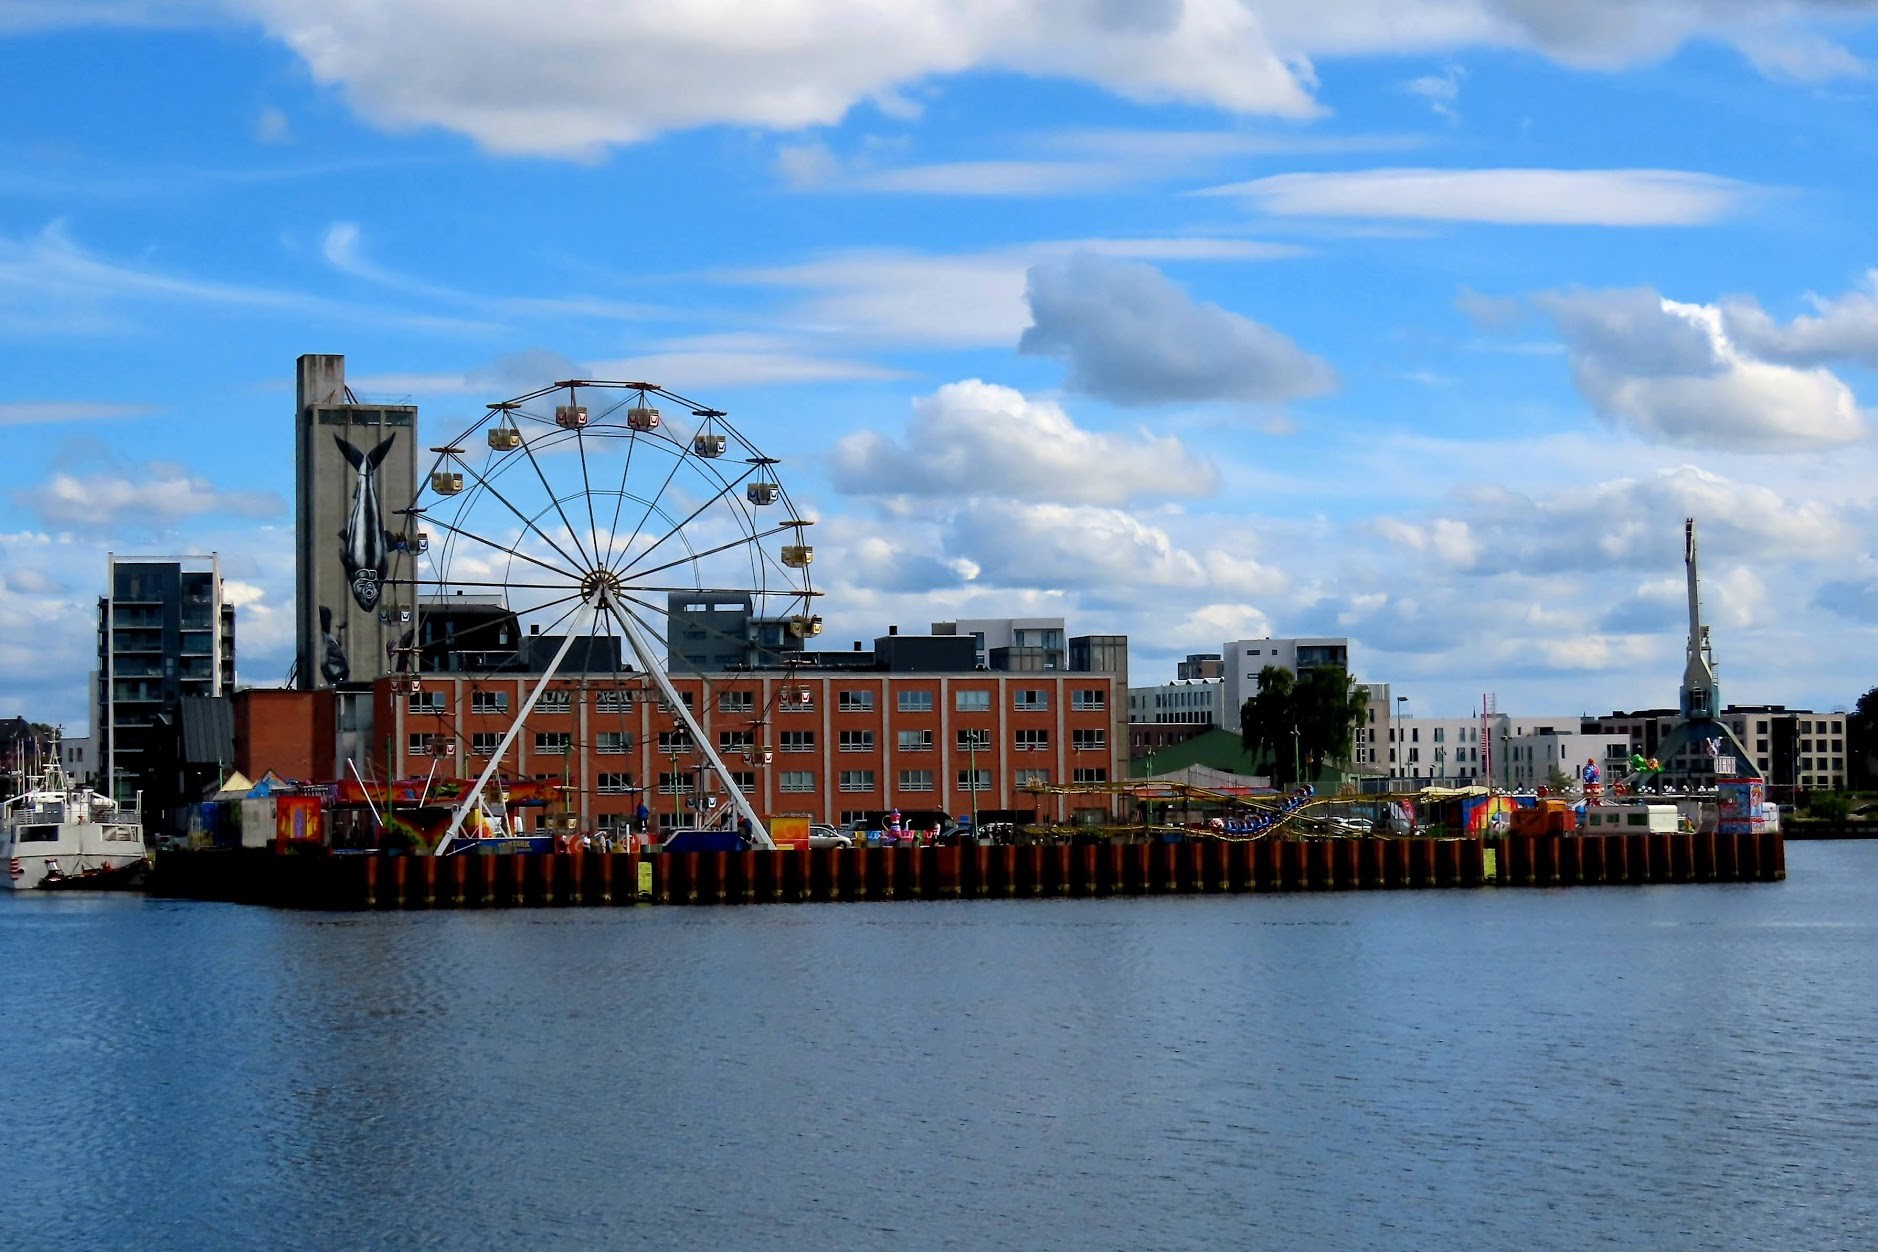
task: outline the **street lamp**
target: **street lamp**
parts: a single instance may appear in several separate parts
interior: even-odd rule
[[[1294,724],[1293,730],[1294,748],[1294,774],[1293,781],[1294,785],[1302,782],[1301,769],[1301,728]]]

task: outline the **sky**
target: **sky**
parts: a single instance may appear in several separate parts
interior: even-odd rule
[[[532,0],[0,0],[0,711],[81,728],[107,554],[218,552],[238,614],[240,682],[277,686],[293,660],[292,366],[301,352],[342,353],[361,396],[419,404],[423,432],[444,439],[498,401],[567,376],[655,381],[729,412],[811,518],[829,647],[957,617],[1063,615],[1071,632],[1128,634],[1133,684],[1171,680],[1177,658],[1257,635],[1347,635],[1360,678],[1393,684],[1413,715],[1461,716],[1492,692],[1504,711],[1563,715],[1675,704],[1686,629],[1680,521],[1693,515],[1725,700],[1843,708],[1877,683],[1878,525],[1870,496],[1878,361],[1878,0],[767,0]]]

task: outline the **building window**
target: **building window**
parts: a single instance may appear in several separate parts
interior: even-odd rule
[[[1019,729],[1014,731],[1013,746],[1016,751],[1047,751],[1049,747],[1049,731],[1045,729]]]
[[[816,706],[813,689],[805,686],[783,688],[779,694],[778,701],[779,710],[784,713],[813,712]]]
[[[987,729],[958,729],[956,733],[956,747],[958,751],[991,751],[991,731]]]
[[[427,713],[442,714],[445,709],[445,697],[443,691],[419,691],[408,694],[408,711],[414,713]]]
[[[899,712],[931,712],[933,708],[933,692],[923,690],[902,690],[897,693],[897,707]]]
[[[1439,744],[1444,742],[1444,728],[1440,727],[1435,727],[1432,731],[1432,739],[1434,743]]]
[[[717,708],[720,713],[745,713],[753,711],[754,705],[753,693],[749,691],[723,691],[718,693]]]
[[[1018,711],[1037,711],[1046,710],[1049,706],[1047,690],[1039,689],[1013,689],[1013,708]]]
[[[558,731],[556,732],[537,732],[534,736],[534,753],[542,755],[565,755],[571,750],[571,732]]]
[[[472,737],[472,754],[479,756],[489,756],[493,755],[500,742],[502,735],[498,732],[473,732]]]
[[[1106,708],[1106,693],[1100,689],[1079,689],[1072,692],[1072,709],[1080,711],[1098,711]]]
[[[694,693],[689,691],[679,692],[681,701],[687,710],[694,708]],[[674,708],[668,700],[661,698],[658,703],[658,708],[661,713],[669,715],[674,712]]]
[[[844,770],[839,773],[839,790],[845,793],[871,792],[875,790],[875,772],[871,770]]]
[[[839,734],[838,748],[843,752],[873,752],[875,745],[874,731],[870,730],[841,730]]]
[[[780,731],[779,747],[782,752],[812,752],[815,748],[815,731]]]
[[[1014,782],[1016,787],[1020,789],[1031,788],[1041,788],[1049,785],[1049,771],[1045,769],[1020,769],[1015,771]]]
[[[871,712],[874,708],[874,692],[870,690],[844,690],[838,693],[838,710],[844,712]]]
[[[596,709],[599,713],[619,713],[630,712],[634,707],[634,692],[616,689],[607,689],[597,692]]]
[[[555,689],[542,692],[535,706],[535,711],[547,713],[567,713],[571,706],[571,692],[565,689]]]
[[[471,695],[471,712],[478,714],[505,714],[509,711],[510,703],[509,693],[501,691],[473,691]]]
[[[633,736],[626,732],[598,732],[596,739],[596,751],[600,754],[623,754],[631,751],[633,747]]]
[[[695,749],[688,729],[677,729],[658,732],[658,751],[663,754],[674,755],[689,753]]]
[[[602,772],[597,775],[596,790],[598,794],[613,795],[630,793],[633,789],[632,777],[630,773],[616,772]]]
[[[920,769],[918,770],[900,770],[898,776],[898,789],[903,792],[930,792],[934,790],[933,771]]]
[[[987,690],[955,690],[955,710],[961,712],[985,712],[990,710],[991,693]]]
[[[987,770],[958,770],[957,785],[960,790],[970,792],[983,792],[991,790],[991,772]]]
[[[813,771],[801,770],[783,770],[779,776],[779,790],[784,793],[813,793],[815,778]]]
[[[754,747],[754,732],[750,730],[725,730],[718,733],[718,747],[721,752],[748,752]]]
[[[658,777],[658,790],[661,794],[670,795],[682,794],[690,790],[690,774],[683,772],[661,772]]]
[[[445,755],[451,741],[448,735],[421,733],[413,733],[408,736],[408,753],[413,756],[426,755],[440,756]]]
[[[1108,781],[1108,772],[1106,768],[1099,767],[1091,768],[1078,768],[1073,771],[1073,782],[1078,783],[1104,783]]]
[[[1072,749],[1079,751],[1106,750],[1106,729],[1072,729]]]
[[[756,775],[754,771],[740,771],[732,770],[731,775],[732,781],[738,789],[748,795],[754,793],[756,789]]]
[[[929,730],[902,730],[897,732],[897,746],[900,751],[930,751],[933,747],[933,732]]]

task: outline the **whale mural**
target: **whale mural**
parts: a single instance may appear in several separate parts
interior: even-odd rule
[[[395,433],[366,454],[335,433],[334,438],[342,454],[354,472],[353,492],[346,526],[340,533],[342,563],[352,597],[361,609],[371,611],[378,605],[388,564],[389,545],[383,524],[377,482],[377,471],[396,440]]]

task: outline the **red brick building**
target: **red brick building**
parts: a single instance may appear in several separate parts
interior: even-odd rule
[[[299,781],[328,781],[336,778],[334,704],[331,693],[282,689],[243,689],[232,696],[234,732],[234,768],[254,780],[270,770],[287,779]]]
[[[1043,819],[1072,819],[1079,809],[1110,810],[1100,797],[1034,796],[1025,786],[1117,780],[1125,757],[1126,677],[1104,672],[893,672],[859,669],[851,671],[782,671],[672,677],[675,687],[759,814],[804,813],[828,823],[894,807],[963,813],[991,809],[1035,810]],[[564,778],[583,827],[623,826],[643,800],[661,826],[689,824],[686,803],[719,790],[713,782],[699,783],[703,757],[645,675],[556,677],[503,757],[502,777]],[[495,752],[538,679],[524,674],[427,673],[417,678],[381,678],[372,689],[378,778],[389,767],[400,776],[475,777]]]

